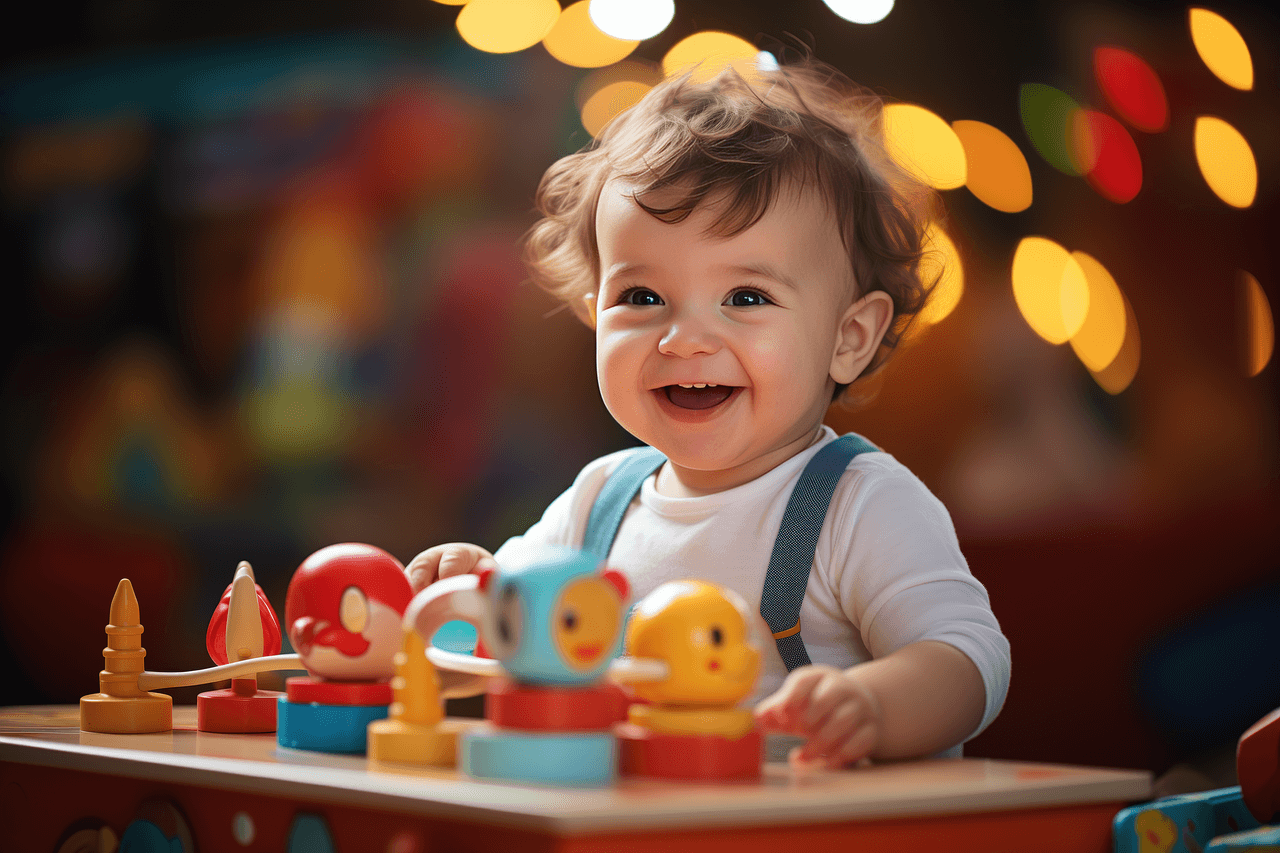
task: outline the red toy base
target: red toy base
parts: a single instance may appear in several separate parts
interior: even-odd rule
[[[393,702],[393,692],[389,681],[377,681],[371,682],[357,681],[349,682],[320,680],[309,676],[297,676],[286,679],[286,696],[289,703],[360,706],[389,705]]]
[[[614,729],[619,742],[620,771],[623,776],[639,776],[662,779],[716,781],[759,778],[763,759],[763,736],[758,728],[735,740],[717,736],[695,736],[658,734],[629,723],[619,723]]]
[[[199,731],[223,733],[264,733],[276,731],[276,712],[278,700],[283,694],[278,691],[257,690],[255,679],[236,679],[231,688],[200,693],[197,698],[197,727]],[[240,685],[241,680],[254,685],[246,692]]]
[[[536,731],[577,732],[606,731],[614,724],[626,718],[627,698],[621,689],[609,684],[580,687],[531,686],[504,679],[492,679],[485,700],[486,719],[501,728]]]
[[[1270,824],[1280,811],[1280,707],[1250,727],[1238,741],[1236,767],[1243,800],[1250,813],[1262,824]]]

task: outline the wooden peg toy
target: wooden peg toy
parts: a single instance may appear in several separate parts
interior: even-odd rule
[[[140,687],[140,677],[144,670],[145,651],[141,643],[143,627],[140,622],[139,605],[130,581],[123,578],[118,584],[110,606],[110,623],[106,626],[107,644],[104,650],[104,668],[99,674],[100,692],[82,697],[80,701],[80,724],[83,731],[110,733],[148,733],[172,730],[172,698],[166,694],[150,692]]]
[[[281,636],[277,618],[261,587],[256,584],[252,568],[248,562],[242,560],[211,619],[206,638],[207,648],[215,663],[220,665],[278,654],[281,648]],[[260,733],[276,731],[276,710],[281,691],[259,690],[256,673],[232,679],[232,687],[199,693],[197,700],[197,726],[200,731],[227,733]]]
[[[367,754],[370,760],[400,762],[438,766],[453,766],[456,762],[457,731],[442,726],[444,716],[438,675],[426,655],[425,643],[414,630],[405,630],[402,650],[395,655],[396,675],[391,682],[394,696],[387,719],[370,723],[367,732]]]

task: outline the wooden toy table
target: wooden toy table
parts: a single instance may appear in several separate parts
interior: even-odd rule
[[[673,850],[791,853],[832,850],[1110,851],[1110,821],[1122,806],[1149,797],[1150,773],[976,759],[871,766],[842,772],[794,771],[782,764],[767,764],[761,782],[713,785],[624,780],[611,789],[553,789],[471,781],[451,771],[372,763],[364,758],[279,749],[273,735],[231,735],[197,732],[194,708],[175,707],[173,732],[149,735],[110,735],[81,732],[75,706],[0,708],[0,833],[6,850],[54,851],[68,827],[85,818],[107,824],[119,836],[144,801],[159,798],[176,806],[185,817],[200,850],[286,851],[291,826],[302,813],[323,821],[338,853],[363,850],[396,853],[442,850],[566,851]]]

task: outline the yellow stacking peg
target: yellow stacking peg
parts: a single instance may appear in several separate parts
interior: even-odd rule
[[[139,676],[143,672],[145,651],[140,643],[144,627],[140,624],[139,606],[130,581],[122,578],[117,587],[110,608],[110,624],[106,625],[107,645],[103,651],[105,664],[99,676],[101,693],[83,696],[80,701],[81,730],[108,733],[143,733],[168,731],[172,729],[172,696],[144,691],[139,686]]]
[[[444,723],[438,676],[433,665],[426,656],[424,642],[415,630],[406,630],[402,650],[395,655],[396,674],[391,683],[394,700],[387,719],[374,721],[367,727],[367,756],[373,760],[444,766],[453,766],[456,762],[457,730]]]

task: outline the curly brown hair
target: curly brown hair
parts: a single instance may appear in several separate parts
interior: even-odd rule
[[[525,256],[532,280],[588,321],[584,297],[596,290],[600,274],[595,215],[602,188],[613,177],[635,184],[634,199],[645,211],[666,222],[680,222],[711,196],[722,205],[714,233],[729,238],[756,224],[787,183],[818,189],[836,218],[860,293],[882,290],[892,298],[894,318],[864,376],[880,368],[896,346],[933,286],[919,277],[927,225],[933,206],[933,193],[890,160],[883,141],[881,99],[829,66],[811,59],[745,78],[731,69],[706,82],[696,82],[688,75],[665,79],[636,105],[610,122],[591,144],[553,164],[543,176],[535,200],[542,217],[525,235]],[[646,205],[641,198],[656,189],[674,189],[679,197],[673,204],[659,208]],[[833,400],[849,386],[839,385]]]

